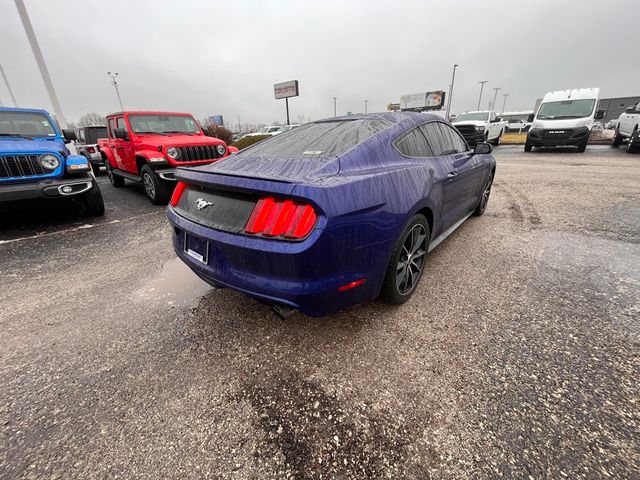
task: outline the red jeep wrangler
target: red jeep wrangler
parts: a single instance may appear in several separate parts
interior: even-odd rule
[[[117,188],[123,187],[126,179],[143,184],[145,191],[151,202],[158,205],[167,203],[175,186],[174,171],[176,167],[204,165],[221,159],[238,150],[233,147],[228,147],[222,140],[204,135],[198,124],[191,114],[163,112],[132,112],[113,113],[107,117],[108,138],[98,140],[99,149],[104,159],[108,176],[112,185]]]

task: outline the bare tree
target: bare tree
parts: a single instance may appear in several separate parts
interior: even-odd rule
[[[95,112],[91,112],[86,114],[81,117],[78,122],[78,126],[82,127],[87,126],[102,125],[106,125],[106,119],[104,115],[99,114]]]

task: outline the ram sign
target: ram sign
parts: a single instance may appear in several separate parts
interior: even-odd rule
[[[280,99],[285,98],[294,97],[299,95],[299,89],[297,80],[288,81],[276,84],[274,86],[275,99]]]
[[[401,96],[400,103],[400,108],[403,110],[439,110],[444,107],[445,93],[444,91],[434,91],[430,92],[426,92]]]

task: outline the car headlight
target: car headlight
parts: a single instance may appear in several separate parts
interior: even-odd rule
[[[483,126],[476,126],[475,129],[477,131],[484,131],[485,129],[485,127]]]
[[[179,151],[174,147],[168,147],[166,151],[167,154],[170,158],[175,159],[179,157]]]
[[[60,161],[57,156],[50,154],[44,154],[46,155],[41,155],[38,159],[39,164],[46,170],[54,170],[59,167]]]
[[[224,145],[218,145],[217,144],[216,149],[219,155],[223,156],[226,152],[226,149]]]

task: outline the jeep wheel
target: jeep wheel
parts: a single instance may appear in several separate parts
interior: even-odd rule
[[[172,193],[174,184],[159,178],[151,168],[149,165],[143,165],[141,172],[142,181],[146,194],[153,204],[158,205],[166,205]]]
[[[532,148],[532,146],[531,144],[527,142],[524,146],[524,151],[527,152],[531,152]]]
[[[96,176],[100,175],[101,171],[100,170],[100,165],[95,163],[90,163],[92,170],[95,176]]]
[[[90,190],[80,196],[77,200],[85,214],[89,217],[96,217],[104,215],[105,209],[103,199],[99,188],[97,182],[93,181],[93,186]]]
[[[116,188],[122,188],[125,184],[125,179],[122,177],[115,174],[108,160],[105,158],[105,166],[107,175],[112,186]]]

